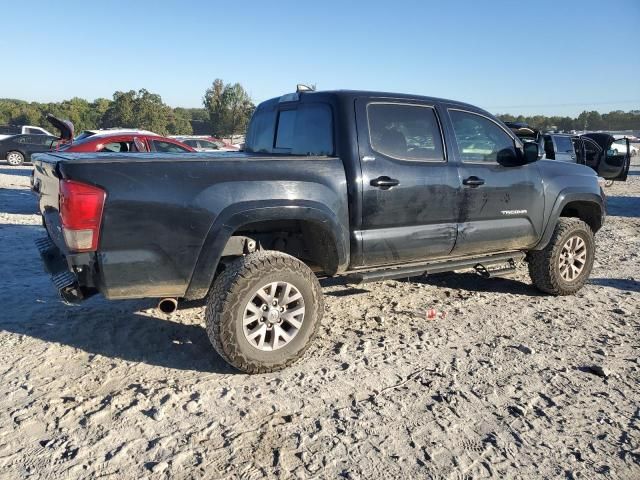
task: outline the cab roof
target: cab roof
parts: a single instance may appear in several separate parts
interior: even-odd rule
[[[289,93],[281,96],[273,98],[261,103],[270,103],[275,102],[279,103],[299,101],[304,98],[311,98],[316,97],[320,98],[332,97],[342,100],[354,100],[357,98],[373,98],[377,99],[384,98],[399,100],[415,101],[429,103],[441,103],[479,112],[488,113],[484,110],[476,106],[463,102],[441,98],[420,95],[379,91],[353,90],[346,90],[305,91]]]

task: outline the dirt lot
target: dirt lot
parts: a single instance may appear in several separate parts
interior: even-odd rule
[[[394,478],[442,477],[447,478],[640,478],[640,168],[635,164],[628,182],[608,188],[610,215],[603,230],[597,234],[598,252],[590,284],[574,297],[545,297],[531,287],[524,267],[514,279],[484,280],[472,273],[442,275],[421,279],[370,284],[359,290],[325,282],[326,311],[319,337],[303,361],[278,374],[249,376],[232,371],[213,351],[202,327],[204,308],[195,304],[168,318],[153,310],[153,302],[107,302],[97,297],[76,308],[61,305],[42,270],[33,241],[43,233],[28,186],[29,167],[12,168],[2,164],[0,176],[0,478],[202,478]],[[425,320],[425,310],[433,308],[447,316]]]

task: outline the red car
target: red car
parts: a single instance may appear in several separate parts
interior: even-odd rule
[[[93,135],[70,143],[63,144],[58,147],[58,151],[69,152],[112,152],[116,153],[133,152],[164,152],[168,153],[183,152],[196,152],[193,148],[176,140],[160,136],[134,133],[114,133]]]
[[[81,135],[77,140],[73,141],[74,128],[71,122],[59,119],[49,114],[46,119],[61,132],[61,141],[56,148],[57,151],[84,153],[101,152],[114,153],[137,152],[156,152],[171,153],[196,152],[193,148],[177,140],[142,131],[122,131],[98,133],[87,136]]]

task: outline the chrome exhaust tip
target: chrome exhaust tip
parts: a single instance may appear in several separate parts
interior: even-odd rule
[[[157,307],[162,313],[169,314],[173,313],[177,310],[178,306],[178,300],[175,298],[164,298],[159,301]]]

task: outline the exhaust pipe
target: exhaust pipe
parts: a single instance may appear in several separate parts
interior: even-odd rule
[[[159,301],[157,306],[158,310],[166,314],[170,314],[175,312],[178,307],[178,300],[175,298],[164,298]]]

